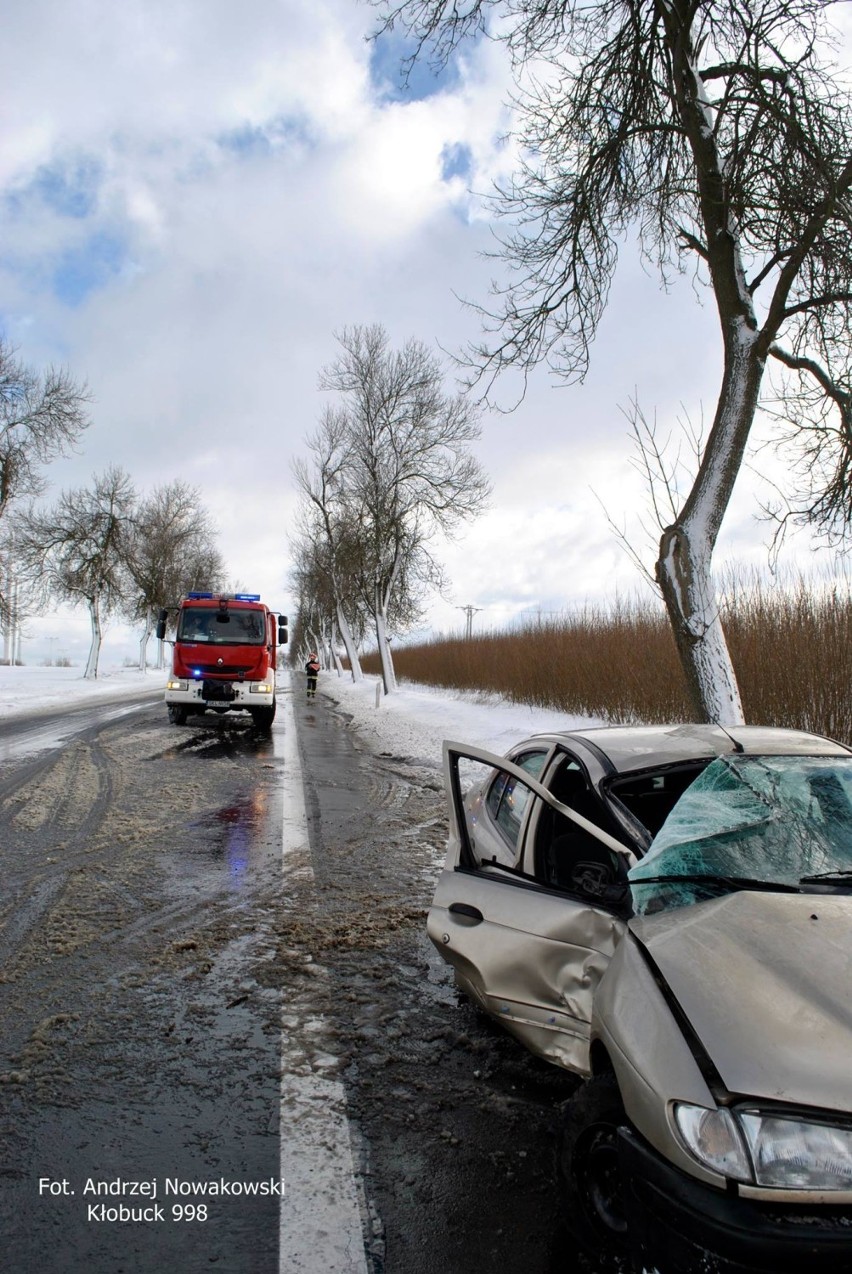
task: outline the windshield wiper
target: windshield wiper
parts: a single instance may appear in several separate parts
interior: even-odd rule
[[[709,886],[720,885],[733,889],[775,892],[801,892],[798,886],[793,884],[739,877],[707,874],[703,875],[673,875],[638,878],[629,881],[631,885],[639,886],[647,884],[673,884],[682,883],[705,884]]]
[[[847,881],[852,875],[852,870],[840,869],[811,875],[807,875],[800,878],[800,884],[822,881],[830,882],[837,880]]]

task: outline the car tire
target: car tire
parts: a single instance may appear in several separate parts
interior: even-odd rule
[[[559,1174],[567,1225],[581,1248],[596,1259],[596,1268],[605,1271],[622,1269],[628,1250],[628,1239],[623,1186],[618,1160],[617,1129],[627,1122],[616,1079],[612,1073],[604,1073],[588,1079],[563,1107],[559,1154]]]
[[[264,707],[252,709],[251,713],[255,726],[260,730],[268,731],[272,726],[276,712],[276,704],[275,701],[268,707]]]
[[[168,717],[171,724],[182,726],[186,723],[188,712],[186,708],[178,705],[170,705],[168,708]]]

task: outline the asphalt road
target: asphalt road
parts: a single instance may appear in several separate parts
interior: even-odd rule
[[[13,752],[11,734],[20,734],[21,752],[0,767],[3,873],[0,919],[0,1129],[4,1150],[0,1179],[2,1267],[11,1274],[92,1271],[277,1271],[279,1204],[275,1196],[201,1198],[183,1193],[183,1182],[278,1181],[279,991],[263,985],[262,971],[272,959],[280,891],[280,811],[272,743],[249,729],[225,728],[220,721],[182,732],[167,724],[162,703],[136,710],[93,708],[56,723],[40,716],[41,749],[29,749],[33,723],[17,722],[4,732],[4,745]]]
[[[194,1194],[193,1183],[273,1183],[300,1154],[298,1109],[287,1124],[280,1112],[289,1081],[318,1075],[343,1090],[363,1243],[352,1267],[378,1274],[539,1274],[575,1271],[581,1267],[559,1224],[553,1165],[555,1113],[574,1081],[532,1058],[461,999],[424,934],[424,918],[445,839],[443,794],[437,766],[429,759],[373,755],[323,696],[295,704],[310,836],[301,858],[282,873],[282,724],[270,739],[226,717],[168,726],[162,704],[97,709],[71,719],[33,723],[8,723],[0,732],[3,886],[0,908],[0,1220],[3,1274],[227,1270],[231,1274],[330,1274],[304,1257],[288,1265],[288,1216],[277,1195]]]
[[[447,969],[424,934],[425,916],[446,840],[443,786],[434,760],[374,754],[366,749],[321,696],[317,701],[298,705],[298,723],[307,795],[313,864],[317,882],[321,959],[329,972],[326,1017],[335,1024],[337,1050],[374,1236],[368,1243],[374,1270],[395,1274],[483,1274],[498,1267],[507,1274],[553,1274],[581,1268],[559,1225],[554,1179],[554,1116],[556,1107],[576,1086],[572,1078],[533,1058],[455,992]]]

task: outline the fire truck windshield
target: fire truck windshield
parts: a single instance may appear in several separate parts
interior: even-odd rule
[[[236,609],[222,611],[213,608],[187,607],[182,610],[177,631],[177,640],[185,642],[234,645],[263,644],[265,639],[264,615],[259,611]]]

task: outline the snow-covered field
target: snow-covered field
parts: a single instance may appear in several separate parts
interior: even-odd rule
[[[403,684],[392,696],[377,695],[378,680],[372,676],[357,684],[332,672],[320,673],[317,709],[326,696],[352,717],[354,727],[377,751],[430,760],[439,766],[444,738],[486,747],[501,754],[514,743],[535,732],[601,724],[595,720],[509,703],[496,696],[477,695]],[[48,710],[74,703],[131,697],[145,690],[159,690],[165,685],[165,671],[109,668],[95,680],[85,681],[79,668],[23,667],[0,666],[0,720],[34,710]],[[304,678],[301,673],[292,673],[291,684],[293,696],[304,694]]]
[[[151,670],[144,674],[135,669],[121,668],[106,669],[97,679],[85,681],[80,668],[65,668],[34,666],[13,667],[0,665],[0,720],[35,710],[48,710],[74,703],[79,704],[100,699],[111,700],[123,697],[130,698],[144,690],[164,688],[167,672]]]
[[[351,715],[356,729],[377,750],[441,763],[443,740],[448,739],[484,747],[501,754],[515,743],[536,732],[569,729],[603,724],[600,720],[575,716],[508,702],[496,696],[478,695],[404,684],[391,696],[377,695],[378,680],[372,677],[359,684],[330,672],[320,674],[318,704],[327,695]],[[304,678],[293,674],[293,693],[302,693]]]

